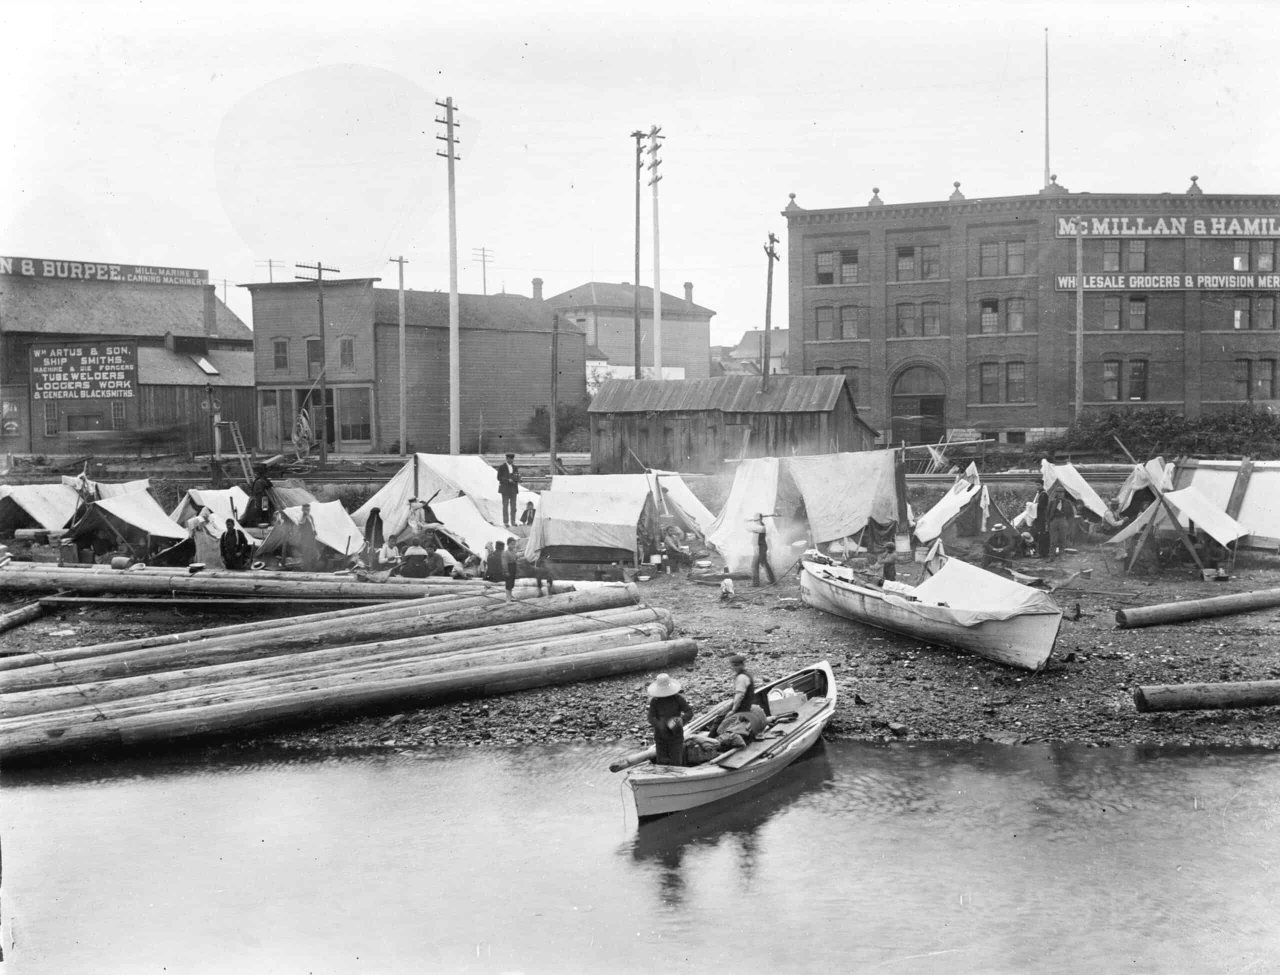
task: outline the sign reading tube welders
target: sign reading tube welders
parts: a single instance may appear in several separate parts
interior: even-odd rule
[[[1083,217],[1081,221],[1082,236],[1105,237],[1217,237],[1240,238],[1280,238],[1280,216],[1243,215],[1206,217],[1178,217],[1130,214],[1113,216]],[[1056,236],[1061,237],[1073,237],[1077,235],[1076,218],[1059,216],[1056,222]]]
[[[131,344],[89,344],[40,345],[30,347],[32,400],[103,399],[133,398],[136,394],[137,360],[136,346]]]
[[[1223,273],[1085,273],[1082,288],[1087,291],[1136,290],[1280,290],[1280,274],[1272,273],[1227,272]],[[1075,290],[1077,286],[1076,274],[1055,275],[1055,290]]]
[[[208,271],[200,269],[161,267],[0,256],[0,275],[15,276],[49,280],[92,281],[146,284],[201,286],[208,285]]]

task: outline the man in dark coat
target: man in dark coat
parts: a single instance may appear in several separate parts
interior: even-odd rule
[[[372,508],[367,520],[364,531],[364,537],[369,567],[376,570],[379,565],[379,553],[385,542],[383,523],[380,513],[380,508]]]
[[[649,700],[647,717],[654,734],[656,755],[653,761],[656,765],[682,766],[686,764],[684,754],[684,725],[693,719],[693,711],[681,693],[681,684],[666,674],[660,674],[647,688]]]
[[[247,537],[232,518],[226,518],[225,530],[219,542],[219,549],[225,569],[238,571],[246,569],[249,565],[252,557],[252,545]]]
[[[1035,518],[1032,524],[1032,532],[1037,553],[1041,558],[1047,558],[1050,553],[1049,542],[1049,493],[1042,487],[1037,493],[1034,499],[1036,510]]]
[[[520,480],[519,468],[514,463],[515,457],[514,453],[507,453],[505,463],[497,467],[497,475],[500,495],[502,500],[503,524],[509,527],[519,523],[516,508],[516,502]]]

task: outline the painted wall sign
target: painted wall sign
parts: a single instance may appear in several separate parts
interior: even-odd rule
[[[1084,275],[1083,289],[1087,291],[1136,290],[1220,290],[1229,291],[1252,290],[1280,290],[1280,274],[1231,272],[1227,273],[1179,273],[1165,274],[1143,273],[1100,273]],[[1055,286],[1058,291],[1076,290],[1077,286],[1076,274],[1055,275]]]
[[[1083,217],[1081,235],[1099,237],[1177,237],[1280,238],[1280,216],[1243,214],[1232,216],[1198,217],[1178,217],[1130,214],[1098,217]],[[1076,237],[1076,217],[1059,215],[1056,222],[1056,236],[1061,237]]]
[[[0,256],[0,275],[22,276],[40,279],[61,280],[105,281],[129,283],[201,286],[208,285],[208,270],[196,269],[144,266]]]
[[[105,399],[133,398],[136,394],[137,360],[136,345],[123,343],[99,344],[34,345],[30,349],[32,400]]]

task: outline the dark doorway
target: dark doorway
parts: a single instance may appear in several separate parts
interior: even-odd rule
[[[892,394],[892,442],[913,444],[934,443],[945,437],[945,413],[946,391],[944,378],[935,370],[925,366],[915,366],[904,370],[894,382]]]

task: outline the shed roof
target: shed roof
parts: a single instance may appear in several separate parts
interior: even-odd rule
[[[588,282],[577,287],[547,299],[546,304],[554,309],[603,307],[630,310],[635,306],[635,287],[628,283]],[[690,314],[709,318],[717,313],[713,310],[662,291],[662,309],[664,314]],[[653,291],[651,287],[641,286],[639,290],[639,308],[652,316],[653,302]]]
[[[253,387],[255,383],[254,368],[254,352],[250,350],[211,350],[203,357],[218,370],[216,375],[208,374],[196,364],[197,356],[175,352],[163,347],[138,346],[138,382],[147,385],[165,385],[231,387]]]
[[[707,379],[677,380],[606,380],[588,408],[590,413],[645,412],[690,412],[714,410],[732,413],[797,413],[828,412],[834,409],[846,388],[844,375],[814,376],[770,375],[767,393],[761,390],[763,376],[731,375]]]

